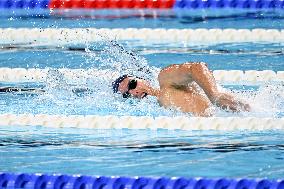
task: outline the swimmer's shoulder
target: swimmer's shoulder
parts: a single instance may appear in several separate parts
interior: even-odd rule
[[[173,79],[175,78],[173,78],[175,70],[180,66],[177,64],[173,64],[171,65],[170,65],[166,67],[161,70],[158,76],[158,79],[160,86],[161,89],[166,88],[171,88],[173,85]]]
[[[179,64],[173,64],[166,67],[161,70],[158,76],[158,80],[161,88],[165,88],[165,87],[169,88],[171,87],[177,89],[185,89],[187,85],[191,82],[192,82],[191,75],[191,70],[190,72],[191,66],[195,64],[194,62],[185,62],[187,63]]]

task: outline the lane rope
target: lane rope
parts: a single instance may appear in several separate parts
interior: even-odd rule
[[[279,9],[284,8],[284,4],[282,0],[0,0],[0,8],[9,9],[36,9],[34,10],[52,8],[59,9],[83,9],[81,8],[90,9],[147,9],[162,9],[181,8],[192,9],[223,8],[253,9]]]
[[[280,8],[284,8],[284,4],[283,1],[279,0],[274,1],[272,0],[176,0],[175,5],[175,7],[179,8],[194,9],[198,9],[203,8],[201,9],[212,8],[218,8],[216,9],[225,8],[229,8],[250,9],[267,9]]]
[[[265,70],[261,71],[251,70],[244,71],[240,70],[216,70],[212,72],[217,81],[226,82],[249,82],[253,83],[257,82],[278,81],[284,81],[284,71],[279,71],[275,72],[271,70]],[[0,68],[0,82],[42,82],[46,81],[48,74],[49,69],[40,69],[32,68],[28,69],[22,68]],[[64,78],[71,81],[74,80],[82,80],[94,77],[109,77],[110,79],[119,76],[117,72],[109,73],[108,71],[95,69],[58,69],[63,75],[64,73]]]
[[[0,114],[0,126],[42,126],[58,128],[78,128],[101,129],[149,129],[154,130],[158,129],[177,130],[272,130],[284,130],[284,118],[267,118],[245,117],[189,117],[183,116],[173,117],[161,116],[157,117],[141,116],[142,117],[134,116],[115,116],[109,115],[105,116],[89,115],[84,116],[82,115],[67,115],[29,114]]]
[[[51,0],[49,6],[49,8],[65,9],[68,8],[68,9],[73,8],[84,8],[91,9],[89,8],[102,9],[132,9],[147,9],[145,8],[152,9],[169,9],[174,7],[175,1],[176,0],[79,0],[81,1],[75,0]]]
[[[99,29],[93,28],[75,28],[71,29],[65,28],[48,28],[44,29],[36,28],[31,29],[25,28],[21,28],[17,29],[13,28],[2,28],[0,31],[0,42],[9,44],[18,43],[29,43],[33,44],[40,43],[48,43],[52,44],[67,43],[86,43],[106,40],[102,36],[106,36],[110,39],[123,40],[141,40],[144,42],[151,42],[155,41],[166,42],[176,42],[192,44],[197,43],[220,43],[243,42],[284,42],[284,30],[268,29],[251,29],[253,30],[245,29],[151,29],[147,28],[139,29],[132,28],[122,29],[111,29],[103,28]]]
[[[19,174],[11,173],[0,173],[0,187],[14,189],[20,188],[41,189],[53,189],[60,188],[77,189],[104,188],[108,189],[123,188],[138,188],[142,189],[153,188],[165,188],[169,189],[192,188],[216,188],[233,189],[242,188],[259,189],[263,188],[272,189],[282,189],[283,187],[284,180],[279,179],[279,180],[241,178],[237,179],[221,178],[212,179],[208,178],[203,178],[165,177],[144,177],[108,176],[100,176],[76,175],[50,174],[35,174],[17,173]]]

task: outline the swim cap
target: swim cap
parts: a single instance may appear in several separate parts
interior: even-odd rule
[[[116,93],[118,92],[119,85],[125,78],[130,77],[132,76],[126,74],[124,75],[123,75],[118,78],[114,81],[112,82],[113,92]]]

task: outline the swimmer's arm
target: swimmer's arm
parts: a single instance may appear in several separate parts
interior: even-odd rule
[[[212,73],[210,71],[205,63],[186,63],[182,64],[177,64],[171,65],[161,70],[160,74],[159,75],[159,80],[160,86],[161,88],[165,87],[180,86],[186,86],[193,81],[197,82],[204,90],[207,96],[213,96],[218,92],[216,83]]]
[[[210,71],[205,63],[183,63],[185,64],[173,65],[167,67],[160,72],[159,77],[160,86],[167,87],[169,87],[175,85],[182,85],[187,86],[190,82],[195,81],[204,91],[210,100],[212,101],[216,100],[213,98],[217,97],[218,93],[217,85],[212,73]]]
[[[160,71],[158,78],[160,86],[161,89],[166,88],[177,88],[177,86],[181,89],[185,88],[192,80],[191,75],[189,71],[191,71],[189,69],[191,64],[190,63],[187,63],[183,64],[174,64],[167,67],[166,67]]]
[[[193,80],[202,88],[212,103],[215,104],[223,109],[234,111],[250,111],[250,107],[249,104],[247,104],[234,97],[233,95],[227,92],[220,92],[217,87],[217,84],[212,72],[210,71],[205,63],[199,63],[197,64],[192,64],[189,69],[189,71]]]
[[[249,111],[250,108],[249,105],[242,102],[238,100],[232,95],[228,93],[223,93],[218,91],[217,84],[214,77],[212,72],[210,71],[205,63],[186,63],[178,65],[172,65],[162,70],[159,75],[159,80],[161,88],[165,87],[169,87],[175,84],[183,85],[187,86],[189,82],[195,81],[203,90],[211,102],[224,109],[229,109],[233,111],[238,111],[242,110]]]

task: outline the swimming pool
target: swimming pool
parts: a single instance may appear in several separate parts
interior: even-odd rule
[[[8,106],[4,103],[1,109],[1,113],[12,113],[21,114],[25,113],[38,114],[90,115],[101,115],[160,116],[179,116],[184,114],[162,108],[157,104],[155,99],[150,97],[142,101],[131,99],[125,100],[118,98],[114,101],[110,84],[117,75],[131,72],[145,77],[145,73],[134,71],[143,66],[151,68],[153,77],[157,76],[159,69],[170,64],[181,63],[188,61],[205,61],[211,70],[264,70],[281,71],[283,66],[282,43],[249,43],[201,44],[157,43],[138,41],[121,41],[126,47],[122,49],[108,40],[86,44],[77,44],[65,42],[59,45],[52,44],[48,45],[25,44],[16,44],[12,47],[6,46],[1,55],[7,61],[1,62],[1,67],[24,68],[35,68],[39,71],[49,67],[51,72],[45,71],[46,76],[38,81],[28,82],[20,73],[14,74],[19,77],[18,81],[24,81],[19,83],[8,83],[13,86],[19,84],[25,87],[47,88],[49,92],[40,95],[29,93],[21,95],[1,94],[5,103],[8,99],[14,99]],[[282,95],[283,89],[281,81],[267,81],[261,82],[229,80],[230,76],[219,83],[236,92],[240,96],[256,106],[255,111],[244,114],[232,114],[216,110],[217,116],[274,117],[283,117],[283,99]],[[91,90],[81,93],[73,93],[71,89],[86,88]],[[133,49],[134,55],[126,54]],[[74,73],[70,74],[70,71],[78,69]],[[158,85],[151,77],[153,84]],[[101,96],[106,97],[101,102]],[[8,85],[2,82],[3,87]],[[60,67],[64,69],[60,73]],[[218,73],[214,75],[218,78]],[[10,81],[6,78],[2,80]],[[52,70],[58,68],[59,70]]]
[[[143,76],[143,72],[134,71],[140,66],[152,67],[154,78],[161,68],[173,63],[182,63],[186,61],[206,61],[211,70],[271,70],[275,72],[283,71],[283,41],[280,40],[282,35],[270,41],[257,40],[236,42],[233,37],[226,42],[194,40],[181,41],[134,39],[119,39],[114,43],[110,39],[99,36],[99,41],[85,40],[78,39],[79,43],[69,40],[70,35],[59,39],[54,35],[62,33],[61,27],[76,28],[97,27],[124,28],[133,27],[138,28],[147,27],[152,29],[157,27],[186,29],[191,28],[217,28],[253,29],[258,28],[271,29],[283,29],[283,16],[281,11],[274,10],[268,11],[235,10],[203,12],[151,11],[147,14],[135,11],[104,11],[100,13],[88,11],[79,11],[53,12],[54,16],[44,10],[41,16],[32,14],[24,18],[21,12],[2,13],[0,25],[3,29],[13,27],[2,40],[2,47],[0,55],[0,67],[36,69],[29,74],[36,79],[27,80],[15,70],[6,71],[9,77],[2,77],[1,86],[14,86],[44,88],[48,91],[44,93],[2,93],[0,97],[0,114],[22,114],[77,115],[126,116],[175,117],[180,116],[191,117],[191,115],[160,107],[154,98],[148,98],[142,101],[132,99],[124,100],[112,94],[110,86],[113,76],[130,70]],[[1,140],[0,155],[0,170],[6,172],[85,174],[93,175],[156,176],[214,177],[282,178],[284,174],[283,159],[283,130],[250,131],[246,130],[223,131],[211,130],[193,130],[141,129],[93,129],[71,128],[49,128],[37,123],[33,126],[25,127],[25,120],[16,122],[12,121],[0,129]],[[283,80],[270,81],[240,80],[236,82],[230,74],[219,83],[253,105],[253,112],[233,114],[216,109],[215,117],[260,118],[279,119],[283,118]],[[40,30],[50,34],[43,38],[31,27],[44,28]],[[72,88],[89,88],[87,92],[72,92]],[[97,15],[107,15],[101,19],[96,19]],[[67,73],[78,68],[74,75]],[[52,26],[55,32],[45,29]],[[25,30],[17,30],[13,28],[28,28]],[[140,64],[132,64],[134,60]]]
[[[206,28],[210,29],[215,28],[227,28],[250,29],[258,28],[277,29],[283,29],[284,14],[282,9],[255,10],[247,9],[223,9],[221,12],[219,9],[197,10],[190,10],[190,11],[181,9],[171,10],[147,9],[136,10],[131,9],[127,10],[120,10],[116,9],[112,10],[73,10],[55,9],[52,11],[43,9],[35,11],[31,10],[13,10],[6,10],[0,14],[0,24],[1,28],[5,28],[9,27],[18,28],[34,27],[39,28],[84,28],[88,27],[103,28],[171,28],[178,29],[189,28],[193,29],[200,28]]]

